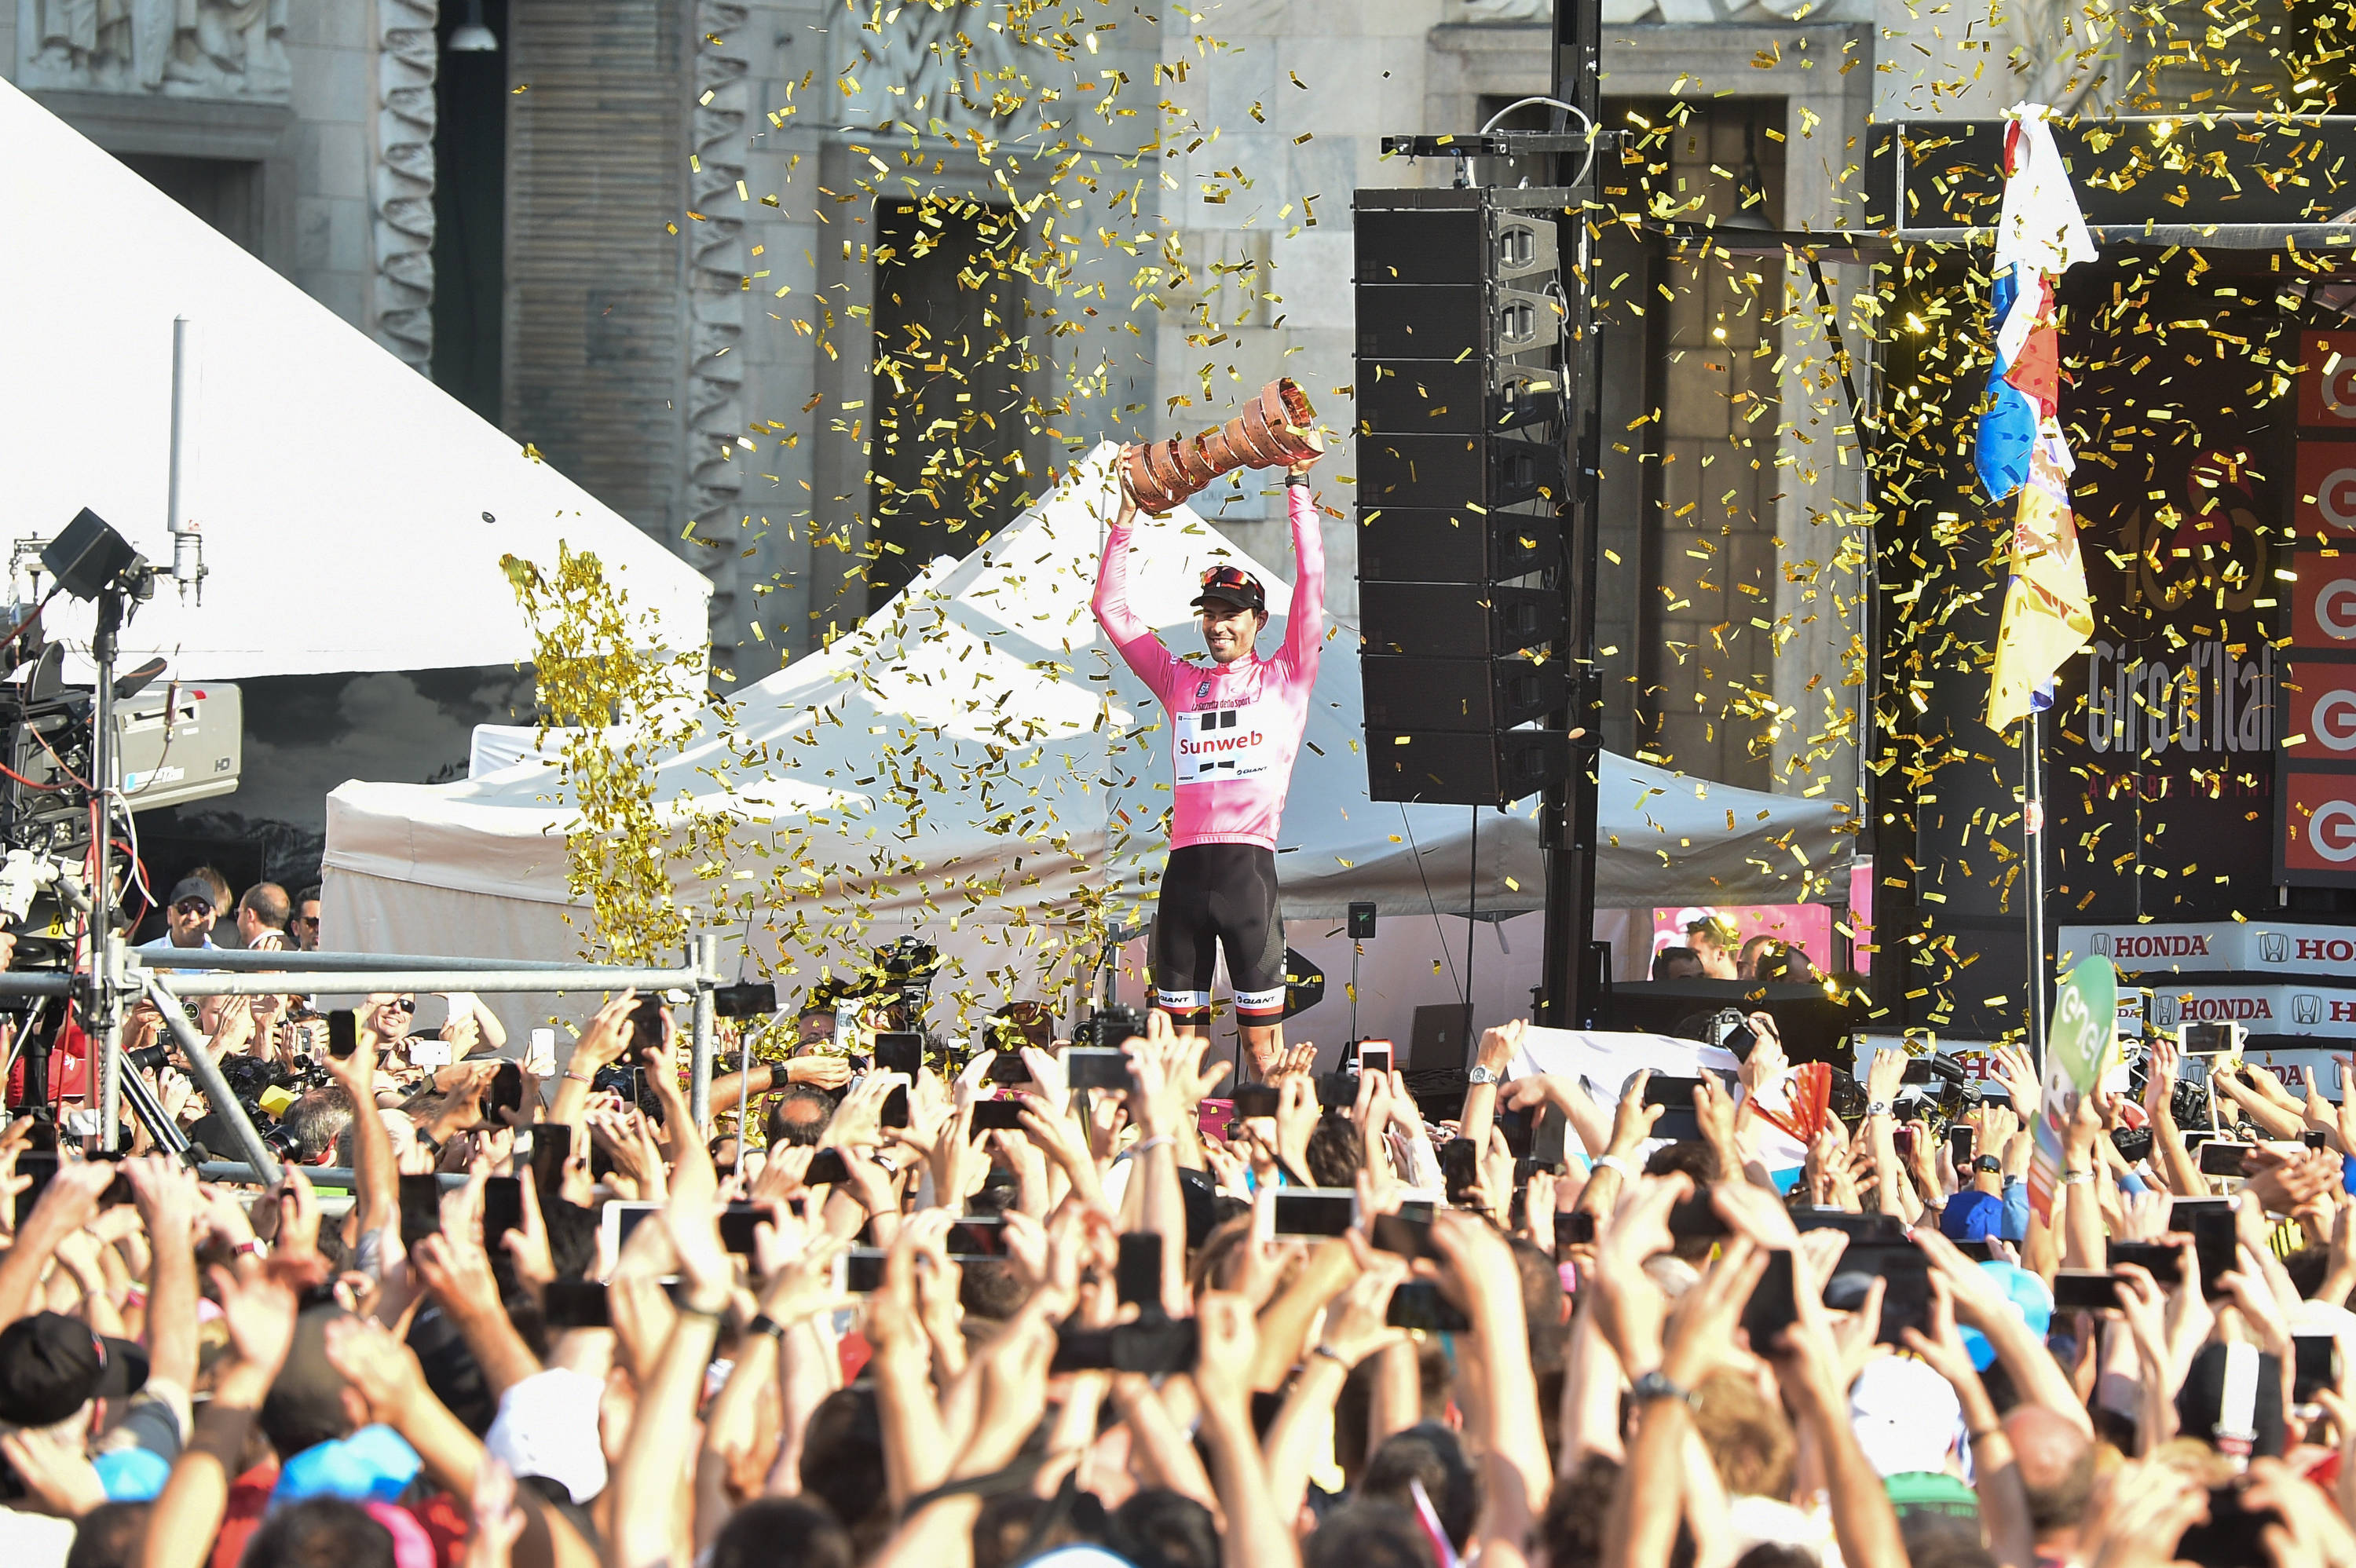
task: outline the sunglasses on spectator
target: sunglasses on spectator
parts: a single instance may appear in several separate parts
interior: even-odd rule
[[[401,998],[383,1004],[402,1012],[413,1015],[417,1009],[417,1002],[412,998]]]
[[[202,900],[190,899],[183,901],[173,907],[175,912],[186,915],[196,915],[214,912],[211,904]]]

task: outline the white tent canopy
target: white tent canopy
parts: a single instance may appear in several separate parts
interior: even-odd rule
[[[657,796],[681,824],[691,812],[723,810],[735,819],[736,860],[723,869],[674,861],[673,880],[682,902],[709,907],[711,888],[750,887],[787,863],[786,893],[734,928],[763,962],[792,962],[800,983],[904,930],[921,928],[964,959],[969,979],[1045,936],[1098,892],[1130,918],[1146,912],[1160,869],[1170,766],[1160,709],[1105,643],[1089,611],[1115,448],[1102,445],[1045,501],[962,562],[940,560],[849,637],[745,691],[725,732],[708,732],[657,764]],[[478,733],[479,777],[441,787],[348,783],[328,798],[327,941],[381,948],[534,955],[575,949],[563,834],[573,820],[553,761],[526,731]],[[1401,914],[1538,909],[1545,885],[1531,802],[1505,813],[1374,803],[1367,796],[1355,635],[1330,627],[1284,820],[1279,863],[1289,917],[1339,917],[1353,900]],[[1597,898],[1604,904],[1790,902],[1847,853],[1837,806],[1695,782],[1606,754]],[[1203,566],[1227,560],[1259,576],[1280,620],[1290,599],[1283,581],[1185,509],[1141,528],[1132,573],[1142,615],[1182,650],[1194,641],[1187,602]]]
[[[0,200],[13,240],[0,253],[0,455],[14,529],[48,539],[87,506],[156,563],[171,560],[166,515],[173,319],[186,315],[197,329],[198,377],[182,468],[185,511],[201,526],[209,571],[200,608],[165,587],[134,618],[121,639],[125,666],[161,652],[179,676],[204,678],[500,665],[530,658],[534,645],[498,560],[508,553],[553,568],[559,541],[595,553],[653,622],[649,643],[698,647],[704,641],[709,585],[698,572],[154,187],[11,85],[0,81]],[[61,600],[48,617],[53,636],[87,643],[89,610]]]

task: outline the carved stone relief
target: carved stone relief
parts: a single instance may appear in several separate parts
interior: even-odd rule
[[[378,154],[372,172],[371,228],[377,273],[371,334],[404,362],[422,371],[429,370],[432,348],[433,252],[435,221],[434,207],[437,0],[376,0],[380,31],[378,52]]]
[[[704,0],[698,5],[692,143],[696,155],[689,191],[691,210],[702,219],[687,224],[691,248],[688,426],[690,457],[689,504],[696,538],[708,547],[696,563],[714,582],[711,611],[716,670],[734,674],[729,650],[750,606],[740,603],[739,575],[744,449],[739,446],[747,419],[742,397],[747,260],[741,208],[745,170],[746,61],[724,47],[745,27],[750,7],[740,0]]]
[[[32,0],[33,27],[24,45],[23,87],[282,102],[291,96],[291,74],[284,47],[288,0]]]
[[[856,15],[838,12],[832,28],[837,80],[857,87],[843,101],[841,123],[866,129],[895,122],[921,131],[932,131],[936,122],[949,135],[974,129],[990,134],[1001,132],[1017,101],[1033,100],[1037,93],[1020,80],[1023,44],[1008,16],[1011,8],[983,0],[904,0],[894,21],[875,31],[857,21]]]

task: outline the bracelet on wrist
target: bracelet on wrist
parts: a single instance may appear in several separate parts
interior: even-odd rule
[[[1313,1357],[1323,1358],[1333,1362],[1345,1373],[1352,1370],[1351,1362],[1329,1346],[1322,1342],[1312,1347],[1311,1353]]]
[[[581,1083],[594,1087],[594,1078],[573,1072],[568,1068],[561,1074],[563,1078]]]
[[[765,1311],[759,1311],[745,1325],[747,1333],[766,1335],[780,1342],[788,1330],[788,1326],[772,1317]]]

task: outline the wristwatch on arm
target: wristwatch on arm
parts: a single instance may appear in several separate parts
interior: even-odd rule
[[[1468,1085],[1498,1084],[1506,1081],[1504,1073],[1477,1062],[1467,1072]]]

